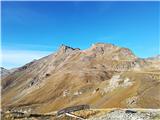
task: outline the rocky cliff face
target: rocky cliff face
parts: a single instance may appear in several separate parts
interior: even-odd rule
[[[159,94],[160,88],[160,82],[159,77],[160,69],[156,66],[160,66],[160,62],[151,62],[148,60],[139,58],[132,53],[132,51],[127,48],[120,47],[110,44],[98,43],[92,45],[88,50],[82,50],[62,45],[56,53],[47,56],[38,60],[33,61],[19,68],[11,74],[6,77],[2,80],[2,107],[5,109],[10,109],[23,110],[43,112],[48,112],[72,105],[83,104],[89,104],[92,108],[125,107],[160,108],[160,98]]]

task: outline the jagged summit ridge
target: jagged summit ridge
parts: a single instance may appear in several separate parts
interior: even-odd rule
[[[62,44],[59,49],[58,51],[65,53],[67,52],[71,52],[77,50],[81,50],[78,48],[73,48],[69,46]]]
[[[85,50],[81,50],[78,48],[73,48],[69,46],[62,44],[59,49],[58,52],[59,53],[72,53],[76,51],[87,52],[85,53],[100,55],[104,55],[104,56],[108,55],[112,56],[113,60],[114,58],[118,59],[122,59],[120,58],[126,59],[124,58],[131,59],[136,59],[137,57],[135,55],[130,49],[122,47],[117,46],[113,44],[107,43],[94,43],[96,44],[92,44],[91,47]]]

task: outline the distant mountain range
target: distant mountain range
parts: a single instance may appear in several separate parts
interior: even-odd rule
[[[83,50],[62,45],[57,52],[49,55],[38,60],[35,60],[23,66],[16,69],[12,72],[1,67],[2,85],[2,110],[15,110],[44,113],[49,112],[73,105],[86,104],[90,105],[93,108],[127,108],[160,108],[160,63],[159,56],[154,58],[142,59],[136,56],[130,49],[117,46],[111,44],[97,43],[92,45],[89,49]]]

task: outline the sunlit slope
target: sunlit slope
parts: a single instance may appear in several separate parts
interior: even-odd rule
[[[2,105],[4,109],[15,109],[28,110],[42,112],[48,112],[60,109],[69,106],[80,104],[89,104],[93,108],[112,108],[118,107],[127,108],[125,107],[134,108],[160,108],[160,70],[159,68],[160,64],[159,60],[153,60],[141,59],[135,56],[129,49],[116,46],[109,44],[98,43],[92,45],[90,49],[85,50],[81,50],[62,45],[56,53],[50,55],[38,60],[33,61],[20,68],[13,73],[2,80]]]

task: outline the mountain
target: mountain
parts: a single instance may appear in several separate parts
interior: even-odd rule
[[[33,112],[45,113],[61,109],[65,107],[82,104],[89,104],[93,108],[135,108],[160,108],[160,66],[160,61],[153,62],[147,59],[142,59],[136,56],[130,49],[117,46],[110,44],[101,43],[97,43],[92,45],[89,49],[83,50],[78,49],[63,45],[59,48],[57,52],[49,55],[38,60],[35,60],[21,67],[16,69],[13,73],[2,79],[2,106],[3,110],[13,110]]]
[[[10,71],[2,67],[0,67],[0,77],[3,78],[9,75],[10,73]]]
[[[160,62],[160,55],[157,55],[157,56],[146,58],[149,60],[158,61],[159,60]]]

